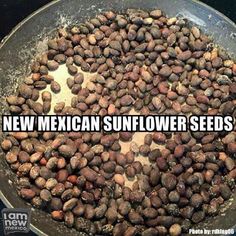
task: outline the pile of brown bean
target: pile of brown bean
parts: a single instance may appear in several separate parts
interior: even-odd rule
[[[53,219],[64,222],[69,227],[74,227],[84,235],[105,235],[126,236],[141,235],[145,236],[168,235],[176,236],[188,231],[192,224],[201,222],[208,216],[213,216],[219,213],[221,205],[230,198],[235,185],[236,175],[236,132],[219,132],[205,133],[201,132],[189,133],[150,133],[145,136],[143,145],[132,142],[128,153],[122,153],[119,140],[126,141],[132,140],[133,133],[93,133],[17,132],[9,134],[2,143],[2,148],[6,152],[6,160],[12,169],[17,173],[19,194],[34,206],[49,211]],[[111,115],[128,114],[132,108],[141,114],[167,114],[172,115],[183,114],[236,115],[236,65],[222,49],[216,47],[208,37],[202,34],[196,26],[190,27],[185,19],[167,18],[161,10],[154,10],[150,12],[139,10],[127,10],[126,14],[117,14],[111,11],[106,12],[80,25],[65,29],[59,29],[58,37],[48,41],[48,51],[32,64],[32,76],[19,86],[18,94],[7,97],[11,113],[27,115],[47,114],[50,109],[52,97],[50,92],[42,92],[42,104],[38,102],[39,92],[49,84],[53,93],[60,93],[60,86],[49,73],[65,63],[71,76],[66,82],[74,96],[71,101],[71,106],[66,106],[63,102],[56,105],[53,110],[58,114],[99,115]],[[97,73],[86,87],[82,87],[84,79],[83,74],[78,72],[78,65],[83,71]],[[131,189],[125,185],[125,176],[129,179],[137,176]],[[150,165],[140,163],[138,153],[150,160]],[[153,142],[159,145],[155,148],[150,148]]]

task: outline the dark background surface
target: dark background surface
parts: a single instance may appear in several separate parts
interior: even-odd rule
[[[22,20],[34,11],[48,3],[52,0],[0,0],[0,40],[8,34],[9,34],[13,27],[14,27]],[[211,6],[227,16],[233,21],[236,22],[236,0],[203,0],[201,1]],[[0,225],[0,236],[4,235],[2,229],[2,225]],[[0,210],[5,207],[0,200]],[[27,234],[22,234],[16,233],[18,234],[10,234],[19,236],[21,235],[25,235]],[[33,232],[26,235],[34,236]],[[1,219],[1,214],[0,217]]]

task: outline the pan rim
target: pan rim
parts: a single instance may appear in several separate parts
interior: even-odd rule
[[[52,0],[52,2],[50,2],[41,7],[30,14],[19,23],[15,26],[13,28],[1,41],[0,44],[0,50],[7,42],[14,33],[28,21],[36,15],[42,11],[64,0]],[[215,12],[215,13],[226,21],[230,24],[235,28],[236,28],[236,23],[233,21],[228,17],[219,11],[208,5],[198,0],[189,0],[192,1],[194,3],[204,7],[205,8]]]

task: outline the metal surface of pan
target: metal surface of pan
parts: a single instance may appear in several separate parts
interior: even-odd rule
[[[59,26],[72,25],[94,16],[98,13],[105,10],[112,10],[120,12],[124,11],[129,8],[138,8],[148,10],[158,8],[162,9],[170,17],[178,16],[186,18],[198,26],[206,33],[214,38],[215,42],[224,48],[235,58],[236,56],[236,25],[223,15],[206,5],[196,1],[188,0],[128,0],[104,0],[100,1],[94,0],[57,0],[43,7],[28,17],[21,23],[5,38],[0,46],[0,78],[1,82],[0,93],[1,99],[0,101],[1,113],[5,112],[6,105],[4,101],[4,97],[14,92],[18,84],[29,71],[29,66],[33,57],[46,49],[46,40],[54,35],[55,31]],[[0,196],[7,207],[22,208],[30,206],[17,195],[15,184],[16,179],[15,175],[9,168],[3,157],[4,153],[0,152]],[[55,235],[60,236],[69,235],[80,235],[76,231],[68,228],[61,223],[56,222],[51,219],[50,215],[40,210],[32,209],[31,229],[39,235]],[[216,229],[223,228],[221,229],[235,228],[236,224],[236,192],[234,199],[224,207],[225,209],[224,213],[197,225],[196,228]]]

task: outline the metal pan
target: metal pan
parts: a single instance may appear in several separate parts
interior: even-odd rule
[[[100,1],[94,0],[57,0],[43,7],[31,15],[22,22],[5,38],[0,46],[0,77],[1,81],[0,94],[1,98],[0,103],[2,114],[6,105],[4,102],[4,97],[14,92],[17,85],[29,71],[28,69],[30,62],[34,56],[44,50],[46,45],[46,39],[52,37],[57,27],[82,22],[102,11],[111,9],[120,12],[124,11],[128,8],[150,9],[159,8],[166,12],[169,17],[177,16],[186,18],[198,26],[206,33],[214,38],[216,43],[224,48],[236,58],[236,25],[223,15],[215,10],[202,3],[191,0],[114,0],[104,0]],[[15,186],[16,178],[7,165],[3,157],[3,153],[1,153],[0,164],[0,196],[7,207],[21,208],[30,207],[17,194]],[[31,229],[39,235],[55,235],[60,236],[69,235],[79,235],[79,233],[66,227],[61,223],[53,221],[49,215],[37,209],[32,209],[32,214]],[[235,228],[236,224],[236,192],[233,201],[226,206],[224,214],[210,219],[198,225],[197,228],[205,228],[210,229],[223,228],[221,229]]]

